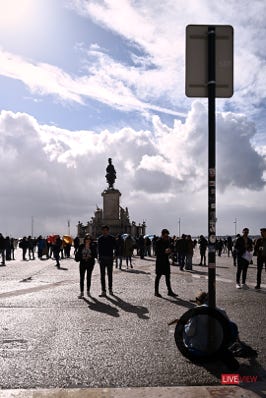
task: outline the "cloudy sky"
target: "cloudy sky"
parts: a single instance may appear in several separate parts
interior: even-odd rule
[[[158,233],[164,227],[177,234],[179,219],[182,233],[207,234],[208,103],[206,98],[188,98],[185,94],[185,29],[188,24],[232,25],[234,29],[234,95],[230,98],[216,100],[217,166],[217,234],[235,234],[235,219],[238,233],[246,225],[254,235],[266,222],[266,160],[265,106],[266,82],[265,42],[266,32],[266,4],[264,0],[222,0],[218,2],[209,0],[0,0],[0,165],[1,169],[0,230],[4,235],[18,236],[31,233],[33,224],[34,234],[67,233],[67,219],[71,224],[71,233],[75,235],[77,221],[88,222],[97,206],[102,207],[102,191],[106,188],[105,173],[108,158],[112,157],[117,173],[115,187],[122,192],[121,205],[129,208],[130,218],[138,223],[146,220],[149,233]]]

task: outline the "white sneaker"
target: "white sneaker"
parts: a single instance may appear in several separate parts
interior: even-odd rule
[[[246,284],[242,284],[242,288],[245,289],[249,289],[249,286]]]
[[[240,284],[236,284],[236,288],[239,289],[241,289],[241,285]]]

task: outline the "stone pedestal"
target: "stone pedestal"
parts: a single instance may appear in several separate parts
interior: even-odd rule
[[[101,235],[101,229],[103,225],[108,225],[110,229],[110,232],[112,235],[123,234],[127,233],[136,236],[145,235],[146,226],[144,222],[138,225],[134,222],[130,223],[128,208],[123,209],[120,205],[120,198],[121,194],[119,190],[112,188],[108,188],[102,192],[103,202],[103,209],[97,208],[94,214],[94,217],[91,217],[91,221],[88,222],[86,226],[79,222],[78,226],[78,237],[83,238],[87,232],[95,238]]]
[[[103,199],[103,220],[108,224],[111,222],[118,221],[120,217],[120,198],[121,194],[119,190],[115,189],[107,189],[102,193]]]

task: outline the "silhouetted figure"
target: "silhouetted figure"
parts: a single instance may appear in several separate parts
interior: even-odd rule
[[[172,290],[170,280],[170,267],[169,256],[171,252],[171,242],[169,236],[169,231],[166,229],[162,229],[161,236],[158,240],[156,244],[156,267],[155,272],[156,270],[155,287],[155,296],[162,297],[159,291],[159,283],[162,275],[165,275],[165,279],[168,292],[168,296],[176,297],[177,295]]]
[[[108,160],[109,163],[106,169],[106,179],[109,185],[109,189],[113,189],[113,187],[116,177],[116,172],[114,167],[112,163],[112,159],[110,157]]]
[[[257,284],[255,287],[256,291],[260,289],[261,281],[261,277],[263,266],[264,265],[266,271],[266,228],[261,228],[260,230],[261,234],[261,238],[258,238],[255,244],[254,253],[255,256],[257,256]]]
[[[102,227],[102,235],[98,239],[98,249],[100,268],[101,281],[102,293],[98,296],[102,297],[106,297],[106,289],[105,274],[107,269],[108,281],[108,286],[110,295],[113,295],[112,284],[113,286],[113,265],[114,251],[116,247],[116,242],[115,237],[109,234],[109,226],[106,225]]]
[[[200,255],[201,256],[199,265],[203,265],[206,266],[206,252],[208,244],[208,242],[206,238],[202,235],[200,235],[199,241]]]
[[[22,257],[23,261],[27,261],[26,255],[28,248],[28,242],[26,237],[24,236],[22,240],[20,241],[19,246],[22,250]]]
[[[2,260],[1,265],[5,266],[6,265],[5,262],[5,255],[6,243],[5,239],[2,234],[1,232],[0,235],[0,254],[2,258]]]

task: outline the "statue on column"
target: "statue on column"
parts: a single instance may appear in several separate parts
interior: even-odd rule
[[[112,163],[112,159],[110,158],[109,157],[108,162],[109,163],[106,169],[106,177],[105,175],[108,185],[109,183],[109,189],[113,189],[113,187],[116,177],[116,172],[114,167]]]

